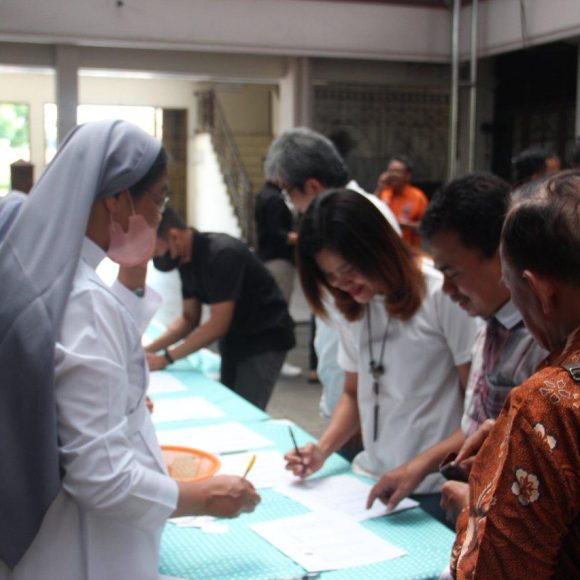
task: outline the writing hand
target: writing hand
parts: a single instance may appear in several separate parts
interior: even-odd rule
[[[319,470],[323,465],[326,458],[317,445],[309,443],[305,446],[298,449],[299,453],[294,450],[290,451],[284,456],[287,462],[286,469],[292,471],[294,475],[305,478]]]

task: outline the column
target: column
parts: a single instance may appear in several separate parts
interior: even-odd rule
[[[56,101],[58,114],[57,127],[57,141],[59,145],[69,132],[77,123],[78,85],[79,52],[77,47],[65,45],[57,45],[55,53],[56,77]]]
[[[305,57],[293,57],[289,59],[287,73],[279,82],[279,89],[280,93],[279,104],[279,121],[277,125],[278,131],[280,133],[288,129],[298,126],[311,126],[312,122],[312,95],[310,65],[310,60]]]

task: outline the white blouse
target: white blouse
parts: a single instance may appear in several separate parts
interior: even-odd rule
[[[354,460],[354,466],[375,477],[399,466],[448,436],[459,426],[463,405],[463,396],[456,367],[469,361],[478,324],[442,293],[442,274],[424,261],[422,268],[426,285],[426,294],[419,309],[411,319],[404,322],[394,318],[390,320],[384,305],[384,296],[375,296],[368,306],[371,312],[371,338],[374,360],[379,363],[382,340],[388,324],[383,363],[385,371],[379,381],[379,395],[375,397],[372,377],[369,371],[370,356],[366,312],[363,318],[353,323],[343,322],[340,326],[339,364],[346,371],[358,374],[358,402],[364,449]],[[436,473],[425,479],[417,489],[417,493],[429,493],[439,491],[444,479]],[[379,404],[378,437],[374,442],[374,406],[377,399]]]

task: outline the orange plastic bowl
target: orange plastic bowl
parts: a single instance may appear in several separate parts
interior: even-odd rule
[[[219,470],[221,463],[218,457],[210,453],[193,448],[178,446],[162,445],[161,450],[169,474],[175,481],[198,481],[206,479],[213,475]]]

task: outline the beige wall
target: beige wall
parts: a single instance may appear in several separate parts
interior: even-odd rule
[[[81,76],[79,80],[79,98],[80,104],[136,105],[187,109],[192,115],[195,84],[191,80],[166,79],[110,78]],[[45,103],[55,103],[55,78],[53,73],[3,72],[0,76],[0,101],[28,103],[30,107],[31,153],[31,160],[36,166],[36,179],[44,168],[44,125],[43,108]],[[190,121],[189,126],[193,126]]]
[[[273,86],[247,85],[215,85],[216,93],[222,106],[226,118],[233,133],[259,133],[272,134],[272,110],[271,93],[277,89]]]

